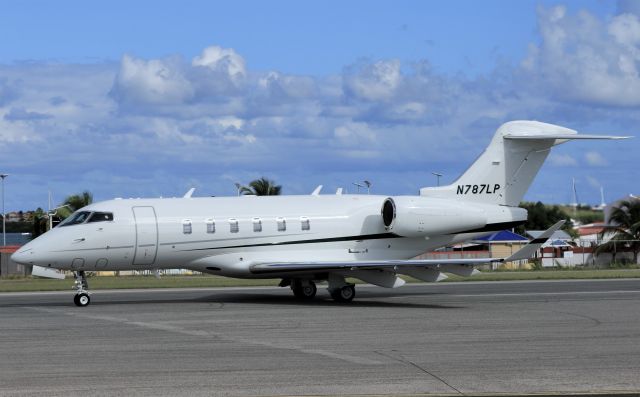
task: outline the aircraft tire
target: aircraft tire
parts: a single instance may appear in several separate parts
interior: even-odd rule
[[[335,289],[331,291],[331,295],[334,300],[341,303],[349,303],[354,299],[355,295],[355,286],[351,285],[347,285],[340,288]]]
[[[296,298],[303,300],[309,300],[313,299],[316,295],[317,291],[317,287],[313,281],[309,281],[307,285],[303,285],[299,280],[295,280],[292,284],[292,290]]]
[[[88,306],[90,303],[90,298],[88,294],[83,292],[84,293],[79,293],[74,296],[74,302],[76,306],[83,307]]]

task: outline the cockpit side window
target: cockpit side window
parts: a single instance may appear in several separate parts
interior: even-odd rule
[[[74,225],[84,223],[90,215],[92,213],[88,211],[81,211],[75,213],[71,215],[63,221],[58,225],[59,227],[66,226]]]
[[[105,212],[93,212],[87,222],[90,223],[94,222],[113,221],[113,213]]]

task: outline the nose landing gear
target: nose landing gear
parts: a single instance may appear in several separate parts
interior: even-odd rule
[[[74,301],[75,305],[80,307],[84,307],[90,304],[90,297],[88,289],[88,283],[84,271],[78,271],[74,273],[75,282],[74,285],[74,289],[76,289],[76,294],[74,297]]]

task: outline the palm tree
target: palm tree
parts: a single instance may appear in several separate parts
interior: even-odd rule
[[[612,252],[615,260],[616,246],[622,246],[629,247],[633,253],[633,263],[637,265],[640,251],[640,200],[624,200],[619,203],[617,207],[613,207],[609,222],[613,224],[617,225],[614,236],[607,242],[601,245],[597,248],[596,253],[605,252]]]
[[[85,191],[81,193],[68,196],[63,203],[61,208],[57,210],[55,215],[63,219],[64,219],[70,215],[74,212],[92,203],[93,201],[93,195],[89,191]]]
[[[244,195],[269,196],[267,195],[280,195],[282,187],[281,185],[276,185],[275,182],[264,177],[259,178],[261,179],[254,180],[249,183],[249,186],[242,186],[240,189],[240,193]]]

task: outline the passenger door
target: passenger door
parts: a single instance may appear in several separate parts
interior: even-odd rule
[[[132,207],[136,226],[136,235],[135,252],[133,265],[150,265],[154,263],[156,258],[158,245],[158,230],[156,213],[153,207],[149,206],[140,206],[136,207]]]

